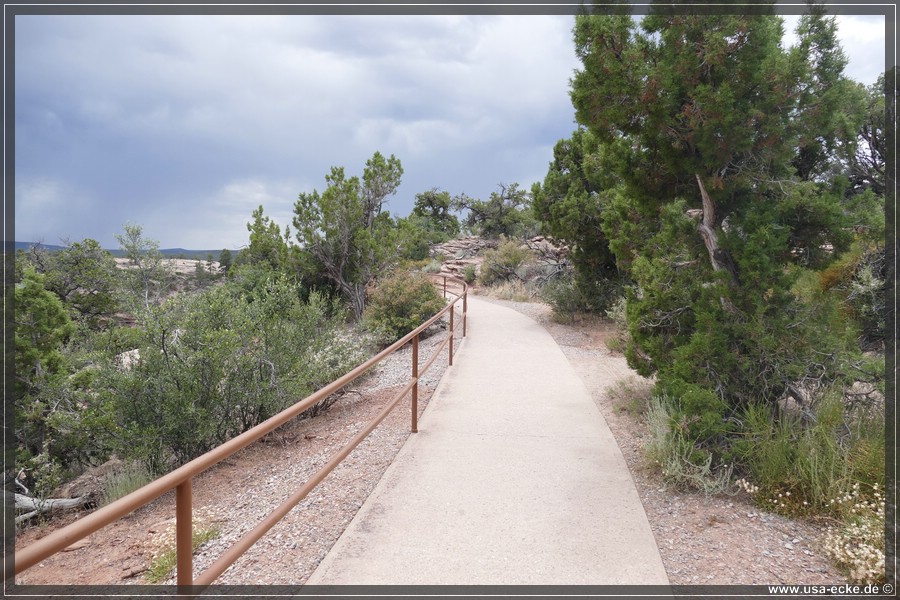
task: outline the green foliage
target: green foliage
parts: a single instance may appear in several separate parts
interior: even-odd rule
[[[684,414],[671,399],[664,396],[652,396],[649,401],[647,419],[650,436],[645,449],[647,459],[651,466],[658,470],[665,482],[679,489],[700,491],[707,495],[723,493],[729,486],[733,468],[723,463],[714,463],[713,452],[699,448],[684,425]]]
[[[435,227],[434,222],[423,216],[413,214],[408,217],[396,219],[396,244],[399,248],[399,255],[403,258],[414,260],[421,260],[429,256],[432,245],[448,240],[447,234]]]
[[[15,358],[17,391],[21,394],[29,393],[37,389],[49,378],[61,372],[63,366],[62,347],[75,329],[61,300],[45,287],[46,278],[38,273],[32,268],[26,267],[22,281],[16,284],[14,297],[15,305]]]
[[[45,442],[43,450],[25,462],[25,470],[28,475],[26,482],[30,484],[32,494],[39,499],[47,499],[51,497],[51,493],[63,482],[63,474],[61,464],[51,456],[48,446],[50,442]]]
[[[526,248],[521,247],[517,241],[502,238],[499,246],[495,249],[486,250],[483,255],[483,262],[480,269],[479,278],[479,283],[483,285],[492,285],[501,281],[524,280],[523,268],[528,260],[532,258],[532,253]]]
[[[364,320],[369,329],[382,335],[389,342],[393,342],[413,330],[444,307],[445,301],[427,276],[417,273],[398,271],[380,281],[372,293]]]
[[[544,284],[541,290],[541,295],[553,309],[555,317],[562,322],[570,322],[577,313],[589,313],[605,311],[624,295],[622,285],[619,279],[595,279],[585,280],[581,278],[579,273],[567,273],[559,277],[552,278]]]
[[[529,192],[519,189],[517,182],[508,186],[501,184],[499,192],[492,192],[489,199],[485,201],[474,199],[462,194],[454,198],[453,205],[455,209],[468,211],[464,223],[470,230],[486,238],[513,237],[525,238],[534,234],[537,229],[537,223],[531,209],[531,200]]]
[[[851,184],[851,195],[869,191],[876,196],[883,197],[886,191],[885,182],[887,151],[888,129],[893,123],[885,121],[886,111],[885,99],[886,95],[885,75],[883,72],[874,84],[866,89],[863,110],[863,119],[856,136],[856,143],[848,146],[853,150],[853,155],[847,158],[848,178]],[[889,118],[894,118],[894,107],[890,106]]]
[[[798,43],[790,49],[790,65],[800,83],[796,100],[798,111],[794,125],[798,141],[798,148],[792,163],[800,180],[811,180],[825,175],[838,159],[838,153],[852,148],[854,139],[864,117],[863,105],[865,92],[861,86],[843,77],[843,70],[847,64],[846,54],[840,46],[837,35],[837,25],[834,17],[825,17],[822,7],[813,7],[809,14],[801,16],[797,29]]]
[[[575,131],[570,139],[559,140],[554,148],[554,159],[542,184],[535,184],[532,188],[532,207],[536,217],[541,223],[542,231],[558,239],[565,240],[572,244],[571,259],[577,271],[581,291],[587,292],[594,284],[610,279],[619,279],[615,258],[601,224],[602,215],[608,195],[604,193],[604,188],[613,186],[601,167],[603,150],[593,135],[582,127]],[[599,305],[605,304],[601,299]]]
[[[233,256],[231,251],[227,249],[223,249],[220,253],[218,261],[220,266],[220,272],[227,275],[233,263]]]
[[[293,222],[300,245],[313,260],[317,270],[323,273],[349,302],[356,318],[361,318],[366,305],[366,287],[373,278],[395,260],[393,223],[388,214],[380,212],[387,197],[395,193],[403,172],[400,161],[392,155],[387,160],[377,151],[366,164],[362,182],[356,177],[346,178],[342,167],[333,167],[330,174],[325,178],[328,185],[324,192],[301,193],[295,205]]]
[[[453,203],[449,192],[433,188],[428,191],[416,194],[412,215],[422,217],[427,225],[427,229],[438,232],[443,235],[444,239],[450,239],[460,234],[460,224],[458,219],[452,212]]]
[[[128,462],[113,470],[104,478],[103,501],[103,505],[109,504],[144,486],[152,481],[151,476],[144,465],[138,462]]]
[[[440,273],[442,268],[442,263],[436,259],[432,259],[422,268],[422,272],[432,274]]]
[[[38,246],[34,246],[20,258],[23,265],[30,265],[45,277],[45,286],[60,298],[71,311],[73,316],[85,320],[93,326],[97,325],[116,311],[119,276],[113,256],[107,251],[102,249],[96,240],[86,238],[80,242],[75,242],[58,251],[50,252]]]
[[[477,275],[477,267],[473,264],[468,264],[463,271],[463,279],[467,284],[471,284],[476,281]]]
[[[107,369],[104,373],[104,393],[109,395],[123,436],[122,454],[143,461],[152,473],[160,473],[174,464],[181,464],[257,424],[348,371],[362,358],[343,337],[329,314],[335,309],[314,292],[305,303],[300,298],[301,289],[284,276],[275,275],[248,292],[235,282],[212,288],[197,294],[179,296],[141,315],[146,337],[140,348],[140,360],[128,370]]]
[[[611,351],[618,352],[623,352],[628,345],[630,338],[628,331],[626,312],[626,297],[622,295],[605,311],[605,315],[616,327],[614,335],[606,341],[607,346]]]
[[[832,21],[819,16],[803,18],[799,33],[801,51],[781,48],[782,20],[772,15],[686,15],[652,11],[639,25],[628,16],[578,16],[575,29],[576,51],[584,66],[571,83],[577,119],[594,138],[581,149],[591,148],[579,164],[570,151],[548,188],[563,182],[584,187],[600,182],[594,201],[603,201],[598,220],[619,265],[631,279],[626,311],[630,338],[626,354],[630,364],[646,377],[656,373],[660,392],[679,382],[696,388],[675,396],[683,408],[694,407],[703,423],[714,394],[730,411],[755,401],[772,403],[792,390],[797,381],[831,382],[847,375],[841,363],[849,358],[848,329],[834,301],[822,296],[799,298],[793,286],[805,269],[824,267],[851,244],[848,226],[859,214],[844,202],[844,184],[823,179],[838,161],[835,153],[855,136],[858,107],[841,72],[843,64]]]
[[[124,301],[133,311],[146,310],[162,301],[168,292],[172,289],[174,278],[172,271],[163,261],[158,242],[144,237],[142,227],[138,225],[126,224],[123,233],[115,236],[129,262],[123,274],[126,293]]]
[[[881,245],[871,245],[856,241],[849,252],[818,274],[820,285],[841,303],[843,313],[853,319],[859,330],[860,346],[864,349],[879,349],[885,340],[887,317],[887,304],[886,300],[887,274],[885,258],[885,248]]]
[[[843,505],[835,499],[851,492],[854,486],[863,484],[869,488],[884,486],[884,459],[885,445],[883,416],[869,410],[845,411],[839,393],[830,393],[817,407],[812,417],[787,412],[777,416],[770,407],[757,404],[747,407],[741,418],[743,424],[741,436],[734,444],[733,453],[748,470],[748,476],[758,488],[757,500],[768,509],[789,514],[828,514],[842,518]]]
[[[279,225],[268,217],[263,215],[263,206],[261,205],[252,213],[253,221],[247,224],[247,229],[249,233],[249,246],[241,254],[241,262],[254,265],[261,264],[267,265],[274,271],[287,270],[290,250],[289,245],[290,235],[289,228],[286,228],[283,237]]]

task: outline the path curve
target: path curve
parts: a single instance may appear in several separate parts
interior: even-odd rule
[[[656,543],[623,456],[589,392],[549,333],[536,322],[514,310],[469,296],[469,333],[420,421],[418,433],[411,436],[340,539],[308,580],[307,585],[379,584],[606,585],[669,584]]]

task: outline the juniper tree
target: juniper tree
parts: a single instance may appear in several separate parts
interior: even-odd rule
[[[321,270],[349,302],[356,320],[362,316],[366,305],[366,287],[377,273],[394,258],[390,242],[392,224],[389,214],[382,212],[384,201],[398,189],[403,172],[400,161],[392,155],[387,160],[379,151],[366,164],[362,180],[355,176],[347,178],[343,167],[333,167],[326,177],[327,187],[321,194],[316,190],[310,193],[300,193],[295,204],[293,222],[301,249],[311,255]]]
[[[696,399],[710,392],[723,403],[699,402],[722,410],[754,400],[773,401],[788,392],[817,365],[833,373],[835,349],[846,343],[842,332],[820,327],[827,310],[811,311],[798,301],[793,288],[802,266],[822,266],[850,242],[842,217],[840,189],[811,180],[828,151],[841,141],[843,122],[812,113],[804,99],[829,76],[831,86],[844,86],[839,59],[824,66],[825,58],[840,58],[824,46],[817,56],[782,49],[783,21],[772,15],[699,15],[662,9],[651,11],[638,26],[629,16],[577,16],[574,31],[576,51],[584,67],[573,77],[571,95],[578,120],[602,145],[601,167],[612,179],[602,226],[621,267],[626,267],[635,284],[628,298],[628,318],[632,341],[627,354],[630,363],[645,375],[657,373],[660,390]],[[801,34],[801,48],[814,46],[805,36],[815,34],[820,45],[829,39],[823,15],[809,17]]]

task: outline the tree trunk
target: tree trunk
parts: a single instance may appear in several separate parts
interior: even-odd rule
[[[356,283],[348,285],[348,292],[355,320],[358,321],[362,318],[366,305],[366,284]]]
[[[44,512],[59,509],[69,509],[82,507],[85,503],[85,497],[74,498],[70,499],[50,499],[42,500],[21,494],[15,493],[15,509],[29,509],[32,511],[16,517],[15,522],[20,523],[27,520],[32,517]]]
[[[700,190],[703,206],[701,222],[697,226],[698,231],[703,239],[706,248],[714,271],[725,269],[730,273],[732,284],[735,285],[739,284],[735,265],[727,252],[719,247],[716,229],[716,219],[715,206],[708,193],[699,174],[695,175]]]

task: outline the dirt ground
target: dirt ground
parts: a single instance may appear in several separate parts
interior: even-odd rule
[[[665,488],[647,467],[641,450],[647,427],[639,413],[613,389],[623,380],[633,387],[647,385],[628,368],[624,358],[607,347],[616,330],[609,322],[587,321],[565,326],[552,321],[546,305],[497,301],[529,315],[547,328],[583,379],[622,450],[643,503],[672,585],[723,584],[834,584],[847,582],[822,554],[818,541],[824,530],[819,526],[763,512],[741,495],[714,497],[681,493]],[[206,520],[220,529],[222,534],[201,547],[194,559],[195,576],[288,496],[376,414],[393,395],[410,369],[408,347],[353,393],[347,394],[323,415],[288,424],[194,479],[195,510],[209,513]],[[409,401],[405,401],[322,483],[216,582],[223,584],[302,584],[317,566],[361,506],[409,434]],[[174,493],[170,493],[16,577],[17,584],[145,584],[153,545],[174,523]],[[20,548],[79,517],[74,513],[60,516],[18,532],[15,547]],[[424,410],[446,362],[439,359],[421,388],[420,411]]]

